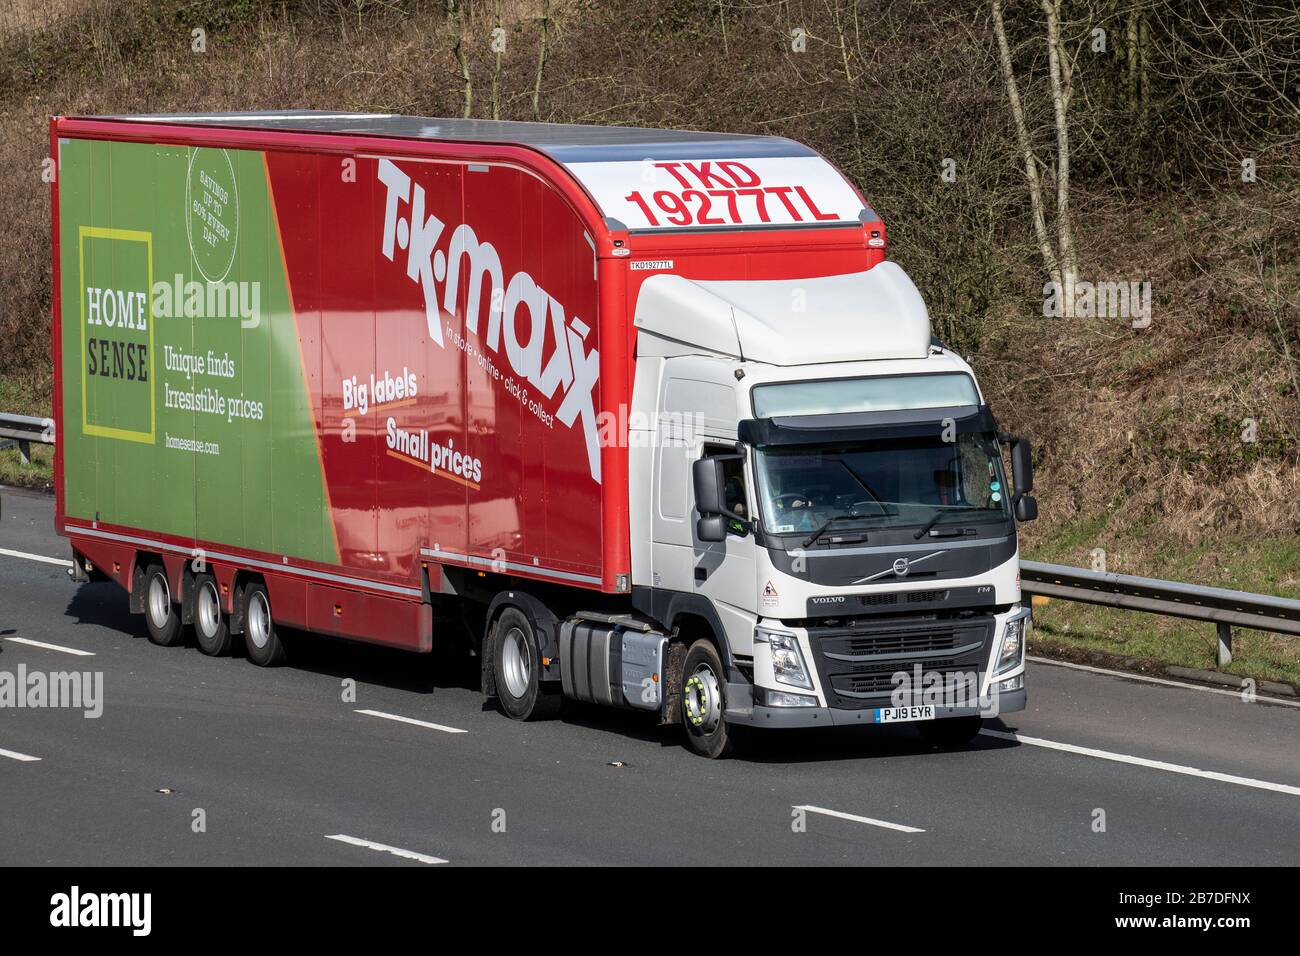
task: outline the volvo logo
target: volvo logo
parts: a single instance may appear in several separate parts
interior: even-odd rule
[[[891,574],[899,578],[904,577],[909,573],[913,565],[947,553],[946,549],[938,551],[931,552],[916,558],[899,557],[894,560],[891,565],[878,572],[856,580],[851,583],[855,584],[862,584],[883,578]]]

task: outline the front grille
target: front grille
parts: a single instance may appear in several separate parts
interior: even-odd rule
[[[926,615],[908,619],[864,620],[849,621],[841,627],[810,628],[809,635],[816,666],[831,706],[852,709],[886,706],[896,684],[894,675],[902,670],[914,678],[917,666],[924,673],[939,673],[950,683],[956,674],[981,673],[985,667],[995,619],[990,615],[957,617]]]
[[[823,640],[823,653],[835,660],[852,660],[856,658],[886,655],[913,655],[954,650],[966,638],[958,632],[926,632],[911,634],[892,634],[864,635],[845,638]]]

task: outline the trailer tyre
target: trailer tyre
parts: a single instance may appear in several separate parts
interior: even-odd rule
[[[729,727],[725,718],[725,671],[717,651],[710,640],[701,638],[688,649],[682,672],[682,716],[689,746],[696,753],[709,758],[718,758],[731,755],[735,750],[735,729]]]
[[[194,588],[194,612],[193,617],[196,642],[202,653],[211,656],[222,656],[230,652],[232,639],[226,617],[222,612],[218,585],[211,574],[202,574],[196,578]]]
[[[145,589],[144,596],[145,618],[150,641],[159,646],[178,646],[184,639],[178,605],[173,600],[163,564],[155,562],[147,566],[142,576],[142,584]]]
[[[506,607],[497,618],[492,629],[492,647],[495,684],[500,708],[507,716],[517,720],[536,720],[554,716],[559,710],[562,699],[557,687],[544,685],[540,679],[542,668],[540,647],[536,632],[529,618],[518,608]]]
[[[242,591],[242,615],[248,659],[260,666],[275,666],[283,663],[286,657],[286,651],[277,631],[272,617],[269,596],[264,585],[256,582],[245,586]]]
[[[916,724],[918,730],[927,743],[940,749],[955,749],[965,746],[978,734],[982,726],[982,718],[976,715],[922,721]]]

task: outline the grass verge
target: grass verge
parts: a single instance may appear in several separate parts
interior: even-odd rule
[[[54,446],[33,444],[31,448],[31,464],[23,464],[17,446],[0,449],[0,484],[52,491]],[[44,375],[0,375],[0,412],[43,417],[50,414],[50,382],[48,373]]]
[[[1101,543],[1084,529],[1068,529],[1031,550],[1027,559],[1084,567],[1092,566],[1091,552],[1098,547],[1106,552],[1106,570],[1117,572],[1300,599],[1300,537],[1270,538],[1222,537],[1189,547],[1153,549],[1141,536]],[[1216,671],[1216,632],[1214,624],[1053,599],[1034,604],[1034,632],[1028,651],[1046,656],[1084,659],[1093,654],[1111,665],[1147,671],[1165,664]],[[1223,672],[1243,677],[1284,682],[1300,687],[1300,637],[1233,628],[1233,659]]]

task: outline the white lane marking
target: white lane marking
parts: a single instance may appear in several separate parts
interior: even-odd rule
[[[985,729],[980,731],[981,735],[1122,763],[1144,767],[1291,795],[1300,796],[1300,787],[1243,777],[1155,760],[1000,731]]]
[[[333,840],[355,846],[393,854],[399,857],[427,864],[440,864],[449,862],[444,859],[396,847],[341,834],[327,835],[326,839]]]
[[[4,757],[23,762],[33,762],[40,761],[41,758],[9,750],[0,749],[0,757]]]
[[[405,723],[452,734],[468,733],[466,730],[438,724],[398,715],[366,709],[357,709],[356,713]]]
[[[72,567],[72,560],[62,559],[47,556],[0,548],[0,555],[25,559],[33,561],[66,567]]]
[[[1189,682],[1152,677],[1131,672],[1103,668],[1071,662],[1059,661],[1027,654],[1026,659],[1035,663],[1072,669],[1125,679],[1224,695],[1240,699],[1243,690],[1211,687]],[[1262,700],[1267,703],[1295,707],[1300,707],[1300,701],[1291,701],[1276,696],[1260,695],[1257,691],[1256,700]]]
[[[927,831],[922,829],[843,812],[809,805],[801,805],[792,807],[795,809],[875,826],[907,833],[923,833]]]
[[[6,637],[6,641],[79,656],[95,656],[95,653],[83,650],[67,647],[19,637]]]

